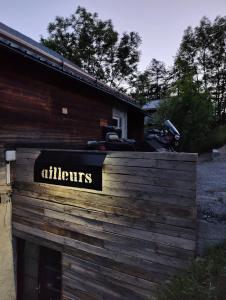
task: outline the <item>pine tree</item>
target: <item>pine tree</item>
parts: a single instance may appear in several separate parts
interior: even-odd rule
[[[217,17],[212,23],[208,18],[204,17],[201,21],[199,26],[198,26],[193,29],[190,26],[185,32],[180,47],[175,60],[174,69],[174,83],[191,74],[193,78],[199,85],[201,93],[204,91],[210,93],[211,100],[214,105],[215,117],[216,120],[222,120],[222,119],[226,112],[226,90],[225,86],[226,82],[226,17]]]
[[[133,96],[137,99],[143,104],[151,100],[153,100],[160,99],[165,97],[167,93],[168,83],[168,74],[164,63],[153,58],[151,62],[144,72],[139,73],[135,79],[133,83],[134,89]]]

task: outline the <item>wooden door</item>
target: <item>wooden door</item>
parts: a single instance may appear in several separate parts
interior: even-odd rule
[[[39,258],[39,281],[40,295],[39,299],[42,300],[60,300],[61,298],[61,253],[48,248],[42,247],[40,247]]]
[[[61,253],[51,249],[34,244],[24,240],[18,239],[17,242],[17,300],[61,300]]]

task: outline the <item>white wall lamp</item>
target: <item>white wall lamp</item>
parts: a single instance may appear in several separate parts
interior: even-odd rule
[[[10,167],[10,162],[11,162],[16,160],[16,151],[14,150],[6,150],[5,152],[6,168],[6,183],[9,185],[11,182]]]

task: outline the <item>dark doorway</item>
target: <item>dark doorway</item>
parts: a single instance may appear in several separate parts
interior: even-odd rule
[[[61,253],[57,251],[44,247],[32,243],[21,239],[17,239],[17,300],[61,300]]]

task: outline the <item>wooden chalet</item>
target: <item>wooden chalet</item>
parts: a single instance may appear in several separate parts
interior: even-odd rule
[[[103,126],[112,124],[113,118],[122,131],[122,136],[139,140],[143,138],[144,114],[131,98],[100,82],[60,55],[1,23],[0,24],[0,246],[0,300],[145,300],[156,299],[156,291],[164,282],[185,269],[190,265],[196,249],[196,164],[197,158],[196,154],[84,151],[87,141],[101,139]],[[14,238],[12,248],[12,234]]]
[[[117,121],[122,130],[123,137],[141,139],[143,134],[143,115],[142,111],[131,98],[111,88],[97,80],[60,55],[16,31],[0,23],[0,106],[0,143],[6,147],[22,145],[35,145],[53,147],[83,147],[89,139],[101,139],[101,126],[106,125],[111,125],[113,118]]]

